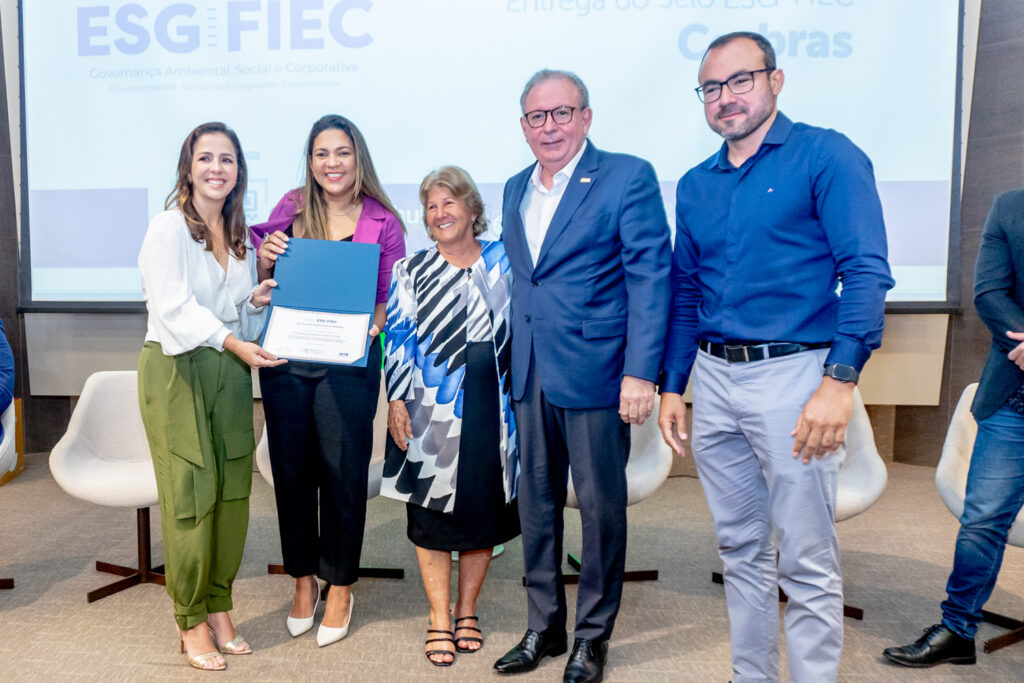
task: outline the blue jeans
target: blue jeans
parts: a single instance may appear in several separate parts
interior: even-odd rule
[[[979,423],[967,481],[965,505],[957,540],[953,568],[947,584],[947,599],[942,604],[943,624],[962,637],[973,639],[982,618],[981,610],[993,591],[1002,561],[1009,530],[1024,503],[1024,416],[1004,407]]]

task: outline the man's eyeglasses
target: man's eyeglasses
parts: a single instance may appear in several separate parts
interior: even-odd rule
[[[776,70],[773,68],[764,68],[756,70],[739,72],[723,82],[710,81],[694,89],[701,102],[706,103],[713,103],[721,97],[723,86],[727,86],[733,94],[743,94],[749,92],[754,88],[755,82],[754,75],[760,73],[766,73]]]
[[[524,117],[529,127],[534,128],[539,128],[545,125],[549,114],[555,123],[561,125],[569,123],[572,119],[574,110],[578,107],[560,106],[549,110],[535,110],[525,113]]]

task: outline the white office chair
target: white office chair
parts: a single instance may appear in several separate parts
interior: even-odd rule
[[[255,460],[258,470],[267,483],[273,488],[274,484],[268,444],[266,427],[264,426],[261,438],[256,447]],[[382,453],[378,454],[375,444],[373,457],[371,458],[367,486],[367,500],[372,499],[380,494],[384,462]],[[377,419],[374,420],[375,440],[378,430]],[[384,413],[384,433],[386,433],[386,407]]]
[[[978,387],[978,383],[972,383],[965,388],[958,402],[949,426],[940,459],[936,469],[935,480],[941,499],[952,514],[959,520],[963,513],[968,473],[978,428],[970,409]],[[982,609],[983,620],[1010,630],[1008,632],[986,641],[984,647],[986,654],[1024,639],[1024,621]],[[1024,547],[1024,510],[1021,510],[1008,533],[1008,544],[1018,547]]]
[[[3,428],[3,437],[0,441],[0,482],[8,474],[15,476],[20,464],[19,454],[15,450],[16,433],[15,406],[13,402],[0,416],[0,422]],[[14,589],[14,580],[11,578],[0,578],[0,589]]]
[[[136,509],[138,545],[138,568],[96,561],[96,570],[126,577],[89,593],[86,600],[90,603],[140,583],[164,584],[163,568],[151,566],[149,507],[158,504],[157,488],[150,451],[139,409],[137,375],[135,371],[105,371],[92,374],[86,381],[65,433],[52,450],[49,462],[53,478],[69,495],[100,505]]]
[[[660,407],[660,397],[656,396],[652,415],[641,426],[631,425],[630,442],[630,453],[626,468],[627,490],[627,505],[631,506],[638,503],[654,493],[667,479],[672,466],[673,452],[664,442],[656,420]],[[658,580],[659,574],[658,570],[634,570],[624,572],[624,581]],[[570,470],[567,491],[566,507],[578,509],[579,505],[574,489]],[[580,559],[568,552],[566,561],[576,571],[580,571]],[[564,575],[564,583],[569,584],[578,584],[578,575]]]
[[[660,397],[656,396],[651,416],[641,426],[631,425],[630,440],[630,452],[626,470],[628,497],[627,505],[631,506],[645,499],[656,491],[667,479],[672,466],[673,452],[664,442],[657,421],[658,412],[660,408]],[[578,509],[578,504],[570,472],[566,502],[566,506]]]
[[[384,463],[384,447],[387,430],[387,408],[386,391],[382,381],[373,427],[374,440],[367,485],[367,500],[372,499],[380,494]],[[255,461],[260,474],[273,489],[274,484],[269,452],[266,427],[265,426],[255,452]],[[404,569],[380,567],[359,567],[359,577],[404,579]],[[268,574],[285,574],[282,564],[268,564]]]
[[[841,522],[860,514],[873,505],[881,495],[887,483],[887,469],[877,450],[872,427],[859,388],[855,388],[853,396],[853,411],[847,429],[845,443],[845,457],[840,466],[837,481],[837,500],[835,514],[835,522]]]
[[[878,453],[872,427],[859,388],[854,388],[853,409],[846,433],[844,459],[840,465],[837,480],[837,494],[835,521],[840,523],[864,512],[879,499],[887,483],[887,472],[885,464]],[[863,621],[863,609],[844,603],[844,616]]]
[[[0,422],[3,428],[3,437],[0,443],[0,481],[6,475],[14,473],[19,467],[19,455],[15,449],[16,433],[16,414],[14,402],[0,415]]]

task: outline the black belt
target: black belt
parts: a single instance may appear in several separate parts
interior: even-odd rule
[[[698,345],[701,350],[731,363],[757,361],[790,355],[805,351],[830,347],[830,342],[810,344],[787,342],[770,342],[746,345],[740,344],[720,344],[701,340]]]

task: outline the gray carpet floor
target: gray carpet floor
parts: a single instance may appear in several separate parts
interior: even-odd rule
[[[94,571],[95,559],[131,565],[136,552],[134,511],[92,505],[67,496],[52,480],[45,455],[29,456],[25,474],[0,489],[0,577],[14,577],[16,588],[0,592],[0,681],[236,679],[251,681],[498,681],[492,662],[517,641],[525,627],[526,607],[520,542],[516,539],[493,564],[478,606],[487,644],[480,653],[459,656],[453,668],[433,668],[422,655],[427,608],[412,547],[405,537],[404,505],[380,497],[369,501],[363,565],[404,567],[405,580],[362,579],[356,586],[353,626],[348,639],[318,650],[312,633],[292,640],[284,629],[293,584],[288,577],[266,575],[266,563],[280,560],[272,489],[255,473],[245,558],[235,585],[235,624],[257,650],[252,656],[229,658],[229,670],[219,674],[191,671],[178,651],[169,597],[159,585],[141,585],[89,605],[84,595],[114,578]],[[957,527],[935,492],[932,468],[890,465],[890,484],[879,502],[863,515],[839,524],[847,601],[866,610],[864,621],[847,620],[840,681],[1024,681],[1024,643],[979,658],[978,665],[915,671],[888,666],[879,655],[884,646],[914,641],[922,628],[938,620]],[[697,479],[671,478],[653,497],[629,509],[629,569],[660,569],[660,581],[627,584],[609,657],[607,681],[726,681],[731,677],[729,636],[723,589],[708,580],[719,564],[709,514]],[[1024,550],[1010,547],[989,609],[1024,617]],[[560,681],[565,658],[560,656],[514,681]],[[567,510],[567,550],[579,544],[579,518]],[[161,562],[158,513],[153,510],[154,553]],[[1001,629],[983,624],[979,640],[998,634]]]

